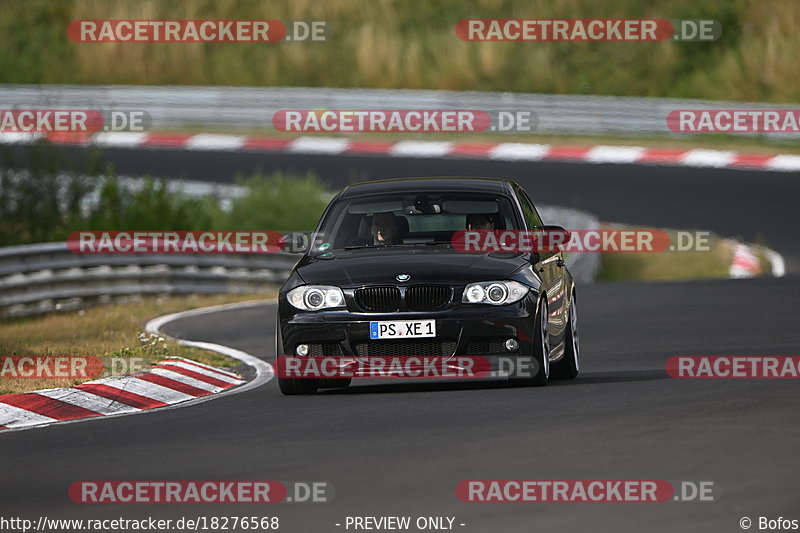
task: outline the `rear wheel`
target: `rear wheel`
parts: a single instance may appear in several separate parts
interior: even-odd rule
[[[573,379],[578,375],[580,366],[580,350],[578,328],[576,298],[573,292],[570,299],[570,311],[568,325],[568,330],[565,337],[565,348],[564,355],[560,361],[553,365],[552,372],[553,379]]]

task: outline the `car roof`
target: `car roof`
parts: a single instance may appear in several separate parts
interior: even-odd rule
[[[508,195],[512,193],[511,181],[507,180],[488,178],[440,177],[414,177],[372,181],[355,184],[349,186],[341,192],[340,198],[345,198],[382,193],[423,192],[444,191],[494,193]]]

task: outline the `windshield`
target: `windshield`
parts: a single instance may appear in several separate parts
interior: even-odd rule
[[[521,229],[510,199],[504,196],[469,193],[458,193],[400,194],[396,193],[353,198],[340,201],[332,208],[323,222],[316,242],[321,243],[312,251],[391,246],[408,246],[438,244],[449,244],[453,233],[462,230],[488,230]]]

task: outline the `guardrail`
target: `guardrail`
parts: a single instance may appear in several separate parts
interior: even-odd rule
[[[195,255],[149,254],[75,254],[68,250],[66,243],[55,242],[0,248],[0,316],[5,317],[34,315],[53,311],[77,309],[96,301],[104,303],[119,297],[135,295],[236,293],[259,292],[267,284],[282,283],[299,256],[290,254],[199,254]]]
[[[0,248],[0,317],[6,318],[78,309],[96,302],[106,303],[118,298],[136,295],[236,293],[252,293],[264,289],[266,284],[283,283],[300,255],[287,253],[261,254],[74,254],[63,241]],[[543,206],[539,210],[545,223],[558,224],[571,229],[597,229],[600,223],[592,215],[571,209]],[[600,265],[600,258],[598,253],[576,253],[567,255],[567,264],[578,283],[591,282],[595,277]]]
[[[60,85],[0,85],[0,109],[97,109],[142,110],[150,113],[153,129],[236,130],[273,130],[272,115],[279,110],[294,109],[478,109],[492,113],[499,111],[530,111],[538,118],[534,133],[594,135],[612,134],[637,136],[644,135],[679,136],[666,128],[666,118],[670,111],[677,109],[780,109],[786,106],[739,102],[668,98],[649,98],[582,95],[565,95],[417,90],[351,89],[285,87],[263,88],[179,86],[82,86]],[[731,133],[735,135],[762,135],[771,139],[793,139],[800,135],[792,133],[765,134]]]

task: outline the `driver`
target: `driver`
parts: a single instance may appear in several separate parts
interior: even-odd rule
[[[472,231],[480,231],[482,230],[491,231],[495,229],[494,223],[489,214],[470,214],[467,218],[467,230]]]
[[[371,232],[373,239],[373,244],[397,244],[398,236],[398,226],[396,218],[392,212],[375,213],[372,221]]]

